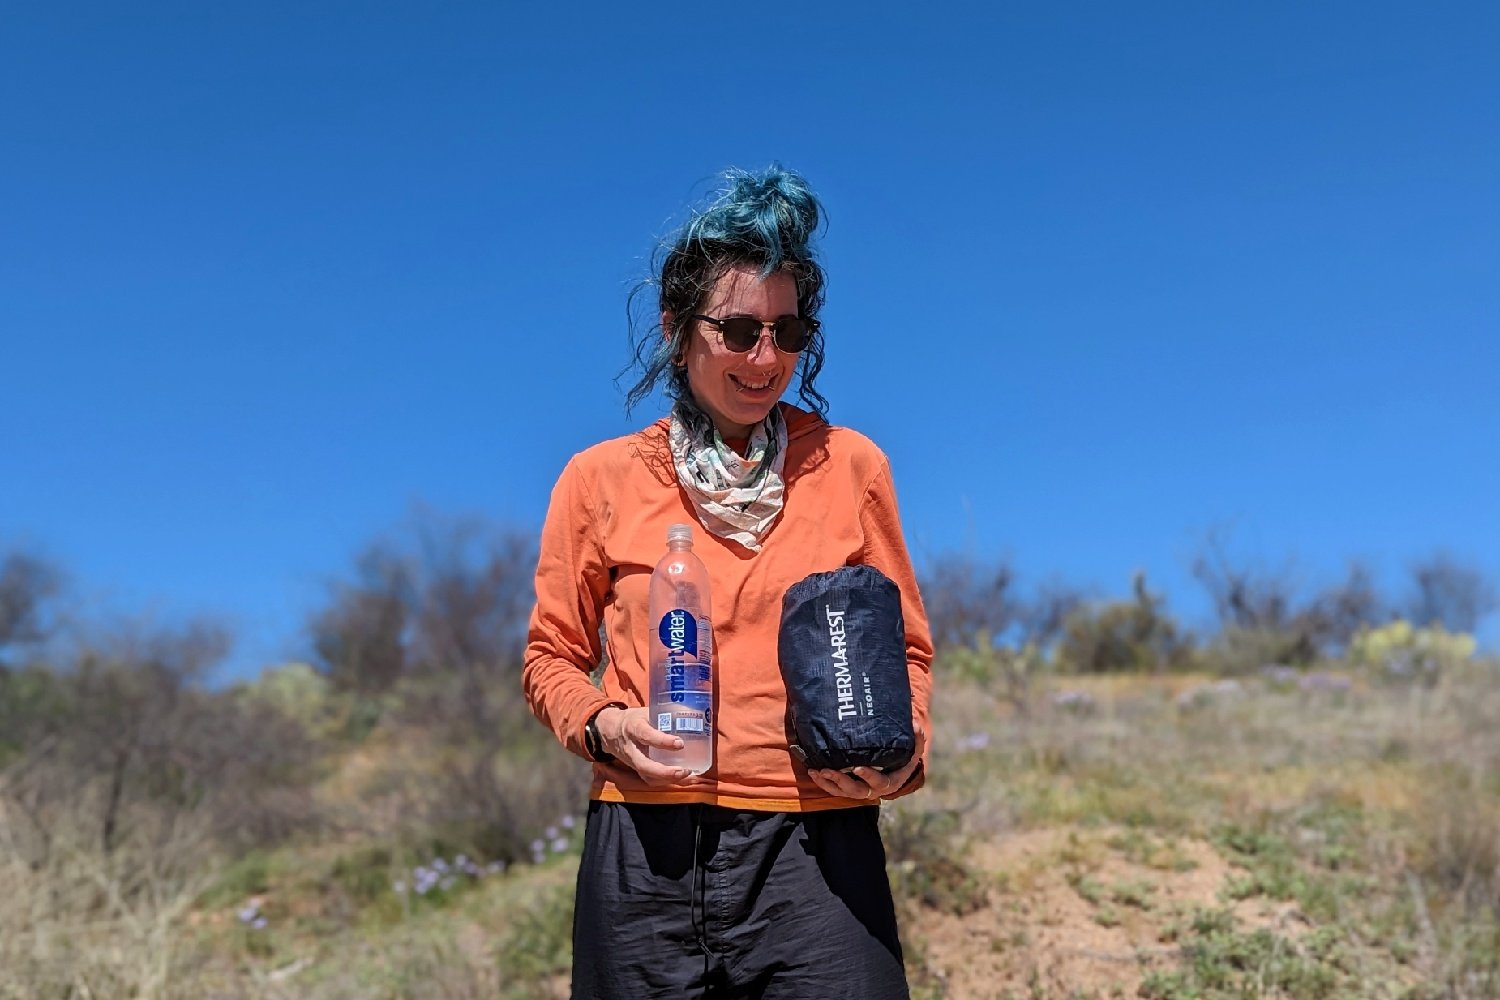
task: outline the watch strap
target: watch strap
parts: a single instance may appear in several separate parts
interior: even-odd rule
[[[606,708],[613,706],[605,705],[588,718],[584,728],[584,744],[587,755],[596,763],[608,763],[616,760],[615,756],[606,751],[603,746],[602,739],[598,729],[597,722],[598,715]]]

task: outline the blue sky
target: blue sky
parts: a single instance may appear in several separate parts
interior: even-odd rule
[[[1141,567],[1189,618],[1204,610],[1186,566],[1209,531],[1227,529],[1242,556],[1325,581],[1361,555],[1393,584],[1412,559],[1445,547],[1499,576],[1500,328],[1500,9],[1491,4],[834,4],[766,6],[327,3],[65,5],[8,3],[0,45],[0,537],[57,558],[100,606],[163,620],[218,613],[240,632],[233,672],[300,654],[299,625],[362,544],[404,522],[415,505],[535,529],[554,478],[571,453],[655,417],[659,406],[625,417],[613,378],[626,360],[625,297],[655,243],[723,168],[780,161],[805,173],[826,202],[830,415],[879,441],[893,461],[910,543],[919,561],[956,548],[1010,557],[1031,580],[1054,576],[1120,595]]]

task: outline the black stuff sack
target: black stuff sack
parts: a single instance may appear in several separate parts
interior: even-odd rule
[[[793,752],[810,768],[844,770],[863,765],[889,772],[908,763],[914,751],[912,704],[899,586],[873,567],[856,565],[811,575],[791,587],[784,596],[778,647],[779,666],[787,689]]]

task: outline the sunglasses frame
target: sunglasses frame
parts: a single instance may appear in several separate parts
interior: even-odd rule
[[[706,322],[714,326],[719,333],[723,346],[732,353],[742,354],[751,352],[759,345],[763,330],[770,328],[773,347],[782,353],[790,355],[800,354],[810,345],[819,325],[814,319],[797,316],[784,316],[770,322],[764,322],[750,316],[734,316],[722,319],[700,314],[692,314],[689,319]],[[724,325],[737,321],[745,321],[756,324],[757,329],[753,341],[743,348],[735,348],[730,341]],[[795,350],[789,350],[781,344],[782,324],[788,320],[794,320],[805,324],[806,330],[801,343]]]

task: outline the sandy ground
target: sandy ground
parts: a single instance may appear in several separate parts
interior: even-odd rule
[[[1008,834],[976,848],[968,861],[992,880],[987,905],[961,916],[924,909],[909,917],[908,936],[920,942],[925,970],[952,998],[1131,997],[1151,968],[1173,965],[1178,951],[1169,928],[1195,909],[1223,907],[1218,891],[1237,871],[1205,841],[1145,837],[1118,828],[1081,830],[1052,829]],[[1292,938],[1306,930],[1293,905],[1249,899],[1234,908],[1245,928],[1269,926]]]

